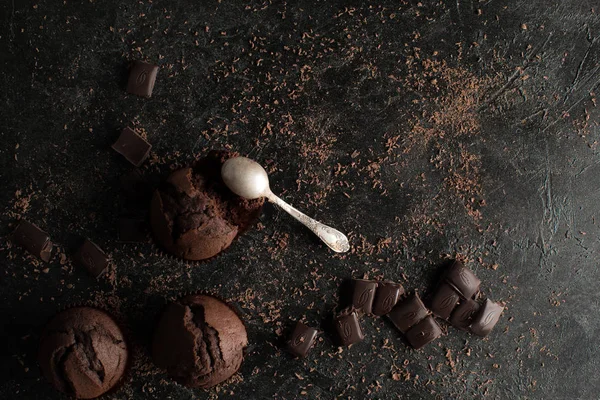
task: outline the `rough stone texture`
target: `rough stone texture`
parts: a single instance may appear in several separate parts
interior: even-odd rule
[[[95,398],[111,390],[124,375],[128,361],[128,352],[123,334],[112,318],[102,311],[87,307],[78,307],[63,311],[55,316],[46,326],[42,334],[38,356],[39,363],[43,373],[53,386],[65,393],[76,398],[87,399]]]
[[[1,333],[0,398],[59,399],[40,375],[35,358],[41,325],[62,306],[89,300],[102,302],[126,318],[140,356],[129,383],[113,398],[152,399],[235,398],[392,398],[401,392],[406,398],[593,399],[600,393],[600,354],[598,321],[600,165],[597,95],[600,52],[598,5],[592,0],[394,1],[368,2],[328,1],[269,2],[265,1],[27,1],[0,1],[0,197]],[[116,241],[119,214],[145,213],[148,202],[129,208],[119,182],[134,168],[110,148],[125,125],[144,130],[153,150],[140,172],[154,184],[166,179],[174,162],[182,166],[211,149],[230,149],[254,158],[268,169],[273,191],[304,212],[350,234],[352,253],[335,255],[289,217],[267,203],[259,224],[220,256],[200,266],[167,258],[147,244],[121,244]],[[501,319],[486,340],[447,326],[448,334],[415,353],[385,319],[362,318],[366,339],[339,353],[327,328],[307,359],[294,360],[283,350],[282,339],[300,317],[315,327],[336,309],[341,281],[349,278],[390,279],[427,295],[443,270],[443,260],[458,253],[481,281],[484,296],[507,304]],[[154,324],[163,306],[184,291],[206,290],[238,303],[248,329],[249,353],[235,382],[205,392],[179,386],[144,361],[148,356]],[[45,229],[59,249],[47,265],[40,263],[8,240],[19,215]],[[70,256],[83,236],[88,237],[112,255],[116,267],[97,283],[83,270],[71,266]],[[129,62],[140,58],[161,66],[151,99],[125,93]]]

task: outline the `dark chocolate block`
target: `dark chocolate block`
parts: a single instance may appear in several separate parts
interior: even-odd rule
[[[356,311],[346,310],[336,317],[334,322],[342,344],[346,346],[356,343],[364,339],[364,335],[358,319]]]
[[[21,220],[13,234],[13,240],[19,245],[26,249],[25,250],[46,262],[50,260],[52,252],[53,246],[48,234],[35,225],[25,220]]]
[[[487,299],[473,319],[472,323],[470,328],[471,332],[479,336],[484,337],[488,335],[497,323],[504,307]]]
[[[316,339],[318,331],[315,329],[307,326],[301,322],[297,322],[296,326],[294,330],[288,343],[288,351],[297,357],[302,358],[306,356],[313,345]]]
[[[436,291],[431,300],[430,308],[433,313],[437,316],[443,319],[448,319],[457,304],[459,300],[459,296],[452,286],[446,283],[441,283],[438,287]]]
[[[473,273],[470,269],[464,266],[460,261],[456,260],[448,270],[445,276],[445,280],[456,289],[459,294],[464,298],[471,298],[478,292],[481,282]]]
[[[86,240],[81,247],[75,257],[77,261],[87,269],[91,275],[97,278],[108,268],[108,257],[96,244],[87,239]]]
[[[413,326],[428,315],[429,313],[427,309],[419,297],[417,293],[401,301],[393,308],[391,312],[387,314],[388,317],[397,328],[399,330],[403,333],[405,333]]]
[[[372,311],[373,302],[375,294],[377,287],[377,283],[373,281],[359,279],[355,279],[353,282],[353,286],[352,305],[355,310],[361,311],[366,314],[370,314]]]
[[[146,97],[151,97],[158,70],[158,66],[136,60],[131,67],[127,87],[127,92],[136,95]]]
[[[382,316],[388,314],[393,308],[399,300],[400,296],[404,294],[404,289],[402,285],[392,282],[383,282],[378,284],[378,285],[373,306],[373,315]]]
[[[119,219],[119,241],[129,243],[136,243],[145,242],[148,237],[148,229],[147,225],[145,221],[140,219],[124,218]]]
[[[152,146],[132,129],[127,127],[122,132],[118,139],[112,146],[113,149],[125,157],[129,162],[138,167],[143,163],[148,156]]]
[[[457,328],[465,330],[470,326],[474,315],[476,314],[480,307],[479,303],[471,299],[460,300],[460,304],[456,307],[451,316],[449,322]]]
[[[428,316],[410,329],[406,334],[406,338],[413,348],[418,349],[431,342],[436,339],[442,335],[442,331],[438,324],[437,324],[432,316]]]

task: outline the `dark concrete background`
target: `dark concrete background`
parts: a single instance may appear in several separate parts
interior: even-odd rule
[[[135,359],[125,387],[107,398],[157,399],[228,398],[473,398],[590,399],[599,397],[598,268],[595,255],[600,245],[596,218],[600,201],[599,114],[594,93],[600,84],[600,7],[596,1],[477,1],[473,0],[364,2],[102,1],[8,1],[0,3],[0,203],[5,206],[0,221],[0,286],[0,326],[3,337],[0,398],[60,399],[40,375],[34,356],[40,327],[57,310],[75,304],[96,304],[116,314],[130,336]],[[123,199],[120,178],[134,169],[109,147],[126,124],[145,129],[153,148],[152,159],[140,169],[151,182],[161,178],[170,165],[184,163],[212,148],[230,148],[253,157],[270,169],[273,190],[302,210],[350,234],[353,252],[342,256],[331,253],[288,216],[268,205],[258,226],[212,262],[194,265],[166,257],[151,245],[125,245],[115,241],[117,216],[145,211]],[[337,304],[337,291],[343,279],[367,276],[401,281],[407,288],[428,292],[446,258],[460,255],[482,280],[484,295],[507,304],[505,313],[489,339],[481,340],[448,327],[448,335],[418,352],[406,347],[399,335],[384,319],[364,318],[365,341],[339,352],[327,331],[306,360],[292,360],[281,348],[282,338],[298,316],[323,327]],[[251,344],[240,374],[230,383],[208,392],[177,387],[148,361],[148,347],[154,320],[167,300],[192,291],[210,291],[234,302],[247,323]],[[9,235],[19,218],[26,218],[47,230],[60,249],[49,264],[42,264],[12,245]],[[95,281],[69,259],[82,237],[89,237],[113,255],[111,275]],[[124,93],[128,62],[139,58],[161,65],[153,98],[144,100]]]

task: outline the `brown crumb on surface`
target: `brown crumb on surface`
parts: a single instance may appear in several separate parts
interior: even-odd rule
[[[31,206],[31,202],[33,197],[35,193],[30,186],[26,193],[24,193],[24,189],[19,189],[15,191],[14,196],[12,202],[12,207],[6,211],[7,217],[14,219],[19,219],[26,214],[29,210]]]

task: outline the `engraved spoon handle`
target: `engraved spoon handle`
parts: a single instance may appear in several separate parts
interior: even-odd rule
[[[265,195],[269,201],[277,205],[313,232],[329,247],[334,251],[339,253],[348,251],[350,247],[347,237],[342,233],[335,229],[313,219],[309,217],[295,208],[288,204],[270,191]]]

